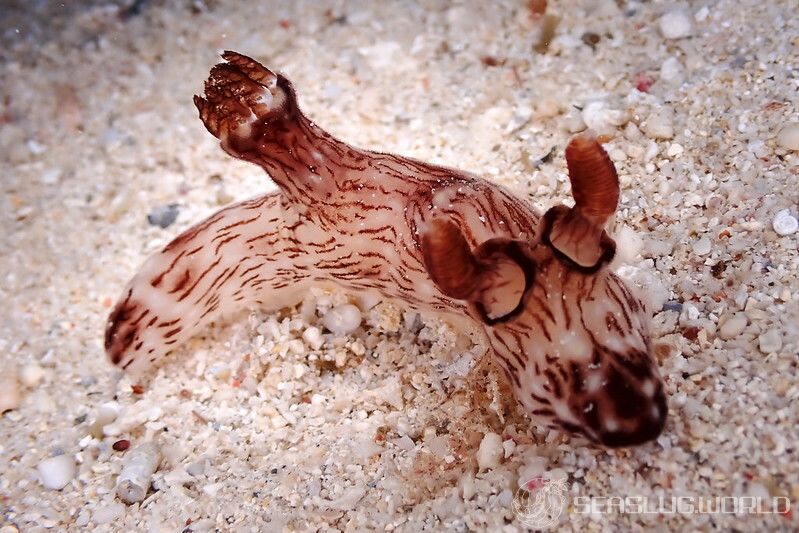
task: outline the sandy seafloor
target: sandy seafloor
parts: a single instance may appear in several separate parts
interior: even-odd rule
[[[0,531],[204,531],[523,530],[510,507],[519,479],[554,471],[567,479],[570,497],[785,497],[794,507],[784,514],[578,513],[571,504],[561,516],[560,528],[577,531],[799,530],[799,431],[797,234],[779,236],[771,223],[781,209],[797,217],[799,154],[776,142],[779,130],[799,121],[799,23],[795,1],[694,1],[690,3],[611,1],[551,2],[549,13],[560,18],[548,50],[534,50],[541,29],[522,2],[238,2],[189,0],[128,3],[3,1],[0,11],[0,225],[0,396],[14,404],[13,387],[20,379],[18,405],[0,417]],[[301,106],[323,127],[354,144],[469,169],[530,198],[541,210],[569,196],[562,151],[570,135],[589,124],[610,138],[606,146],[619,170],[623,193],[616,223],[623,274],[639,283],[654,306],[655,349],[669,396],[670,418],[660,439],[635,449],[608,451],[538,426],[519,411],[479,345],[431,317],[408,314],[386,301],[364,311],[362,327],[343,339],[323,332],[325,343],[315,351],[302,336],[342,295],[309,295],[302,307],[275,314],[244,311],[228,323],[214,325],[137,383],[111,367],[102,350],[102,331],[110,307],[144,259],[189,225],[224,204],[272,188],[260,169],[228,158],[198,120],[191,101],[222,49],[236,49],[288,74],[299,90]],[[139,444],[156,438],[164,456],[145,502],[128,506],[116,500],[114,486],[126,454],[110,448],[120,438]],[[60,491],[42,488],[36,465],[62,453],[78,464],[74,478]],[[657,20],[676,6],[685,8],[691,35],[667,39]],[[503,440],[499,462],[478,471],[478,446],[490,432]],[[147,223],[148,212],[177,203],[179,218],[165,230]]]

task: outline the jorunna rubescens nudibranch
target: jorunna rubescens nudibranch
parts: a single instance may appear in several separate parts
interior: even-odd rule
[[[397,155],[361,150],[331,136],[300,112],[292,82],[245,56],[226,51],[223,62],[212,68],[203,97],[194,97],[202,121],[229,155],[262,166],[280,190],[227,206],[181,234],[150,258],[132,280],[109,316],[104,343],[111,362],[125,369],[140,371],[159,360],[214,319],[250,304],[275,309],[297,303],[310,287],[336,287],[355,292],[372,292],[421,312],[441,315],[458,327],[478,329],[533,423],[548,424],[606,446],[630,446],[658,437],[668,414],[663,384],[651,353],[647,310],[633,292],[608,266],[615,253],[615,242],[604,229],[619,202],[619,184],[613,163],[591,132],[575,135],[565,152],[575,206],[556,205],[540,216],[528,203],[499,186],[468,173]]]

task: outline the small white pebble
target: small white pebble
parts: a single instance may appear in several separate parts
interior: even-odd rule
[[[702,410],[703,404],[696,400],[689,397],[685,399],[685,403],[682,408],[685,415],[689,418],[693,418],[699,414]]]
[[[111,401],[103,404],[98,407],[95,423],[100,427],[108,425],[116,420],[120,412],[121,408],[119,403],[115,401]]]
[[[482,471],[498,467],[504,454],[503,443],[501,436],[492,432],[485,434],[479,446],[477,454],[477,458],[479,470]]]
[[[193,477],[198,477],[190,472],[188,468],[178,467],[179,468],[174,468],[168,472],[161,478],[163,482],[170,486],[185,485],[193,482]],[[204,467],[204,463],[199,461],[196,463],[192,463],[196,466],[198,462]]]
[[[794,234],[799,228],[799,222],[796,217],[792,216],[788,209],[783,209],[775,215],[772,225],[775,232],[781,236],[786,236]]]
[[[780,331],[776,329],[772,329],[767,331],[759,336],[759,348],[762,353],[767,354],[778,352],[782,347],[782,340]]]
[[[640,255],[643,245],[643,241],[640,235],[629,226],[625,224],[620,227],[614,236],[617,244],[617,253],[613,263],[624,264],[633,262]]]
[[[19,406],[21,398],[19,388],[19,383],[16,375],[8,375],[0,377],[0,414],[9,410],[15,409]]]
[[[201,533],[209,531],[214,531],[216,523],[213,519],[207,518],[209,519],[202,519],[194,521],[190,524],[192,533]]]
[[[286,342],[290,352],[301,355],[305,353],[305,346],[302,340],[298,339],[293,339]]]
[[[562,118],[561,125],[565,130],[571,133],[575,133],[584,130],[586,126],[581,113],[575,109],[571,108]]]
[[[771,495],[767,487],[760,483],[756,482],[753,482],[749,484],[748,496],[761,499],[761,500],[766,501],[771,497]]]
[[[643,155],[643,162],[650,162],[658,153],[659,147],[655,141],[651,140],[647,146]]]
[[[186,471],[190,476],[197,477],[204,474],[206,469],[207,461],[205,460],[199,460],[190,464],[186,467]],[[176,471],[174,470],[164,476],[165,478]],[[183,473],[178,470],[176,476]]]
[[[398,410],[402,409],[404,404],[403,399],[402,382],[395,376],[387,379],[384,383],[384,385],[375,390],[375,397],[381,402],[392,406]]]
[[[742,133],[746,133],[749,128],[749,124],[746,122],[746,118],[744,117],[745,118],[741,118],[739,123],[738,124],[737,128],[738,132]]]
[[[701,7],[696,13],[694,17],[697,22],[702,22],[707,19],[707,18],[709,14],[709,8],[706,6]]]
[[[470,472],[466,471],[462,476],[459,481],[459,485],[464,502],[470,500],[474,496],[476,492],[475,487],[475,482],[474,475]]]
[[[508,439],[503,442],[503,446],[504,458],[510,457],[514,452],[516,448],[516,443],[512,439]]]
[[[95,510],[92,515],[92,521],[98,525],[106,524],[112,522],[121,516],[122,516],[125,510],[125,506],[122,503],[114,502],[101,507]]]
[[[562,108],[560,103],[555,98],[540,98],[536,104],[536,112],[540,118],[550,118],[559,114]]]
[[[777,143],[784,148],[795,151],[799,151],[799,123],[794,123],[783,127],[777,136]]]
[[[333,83],[328,83],[323,89],[323,93],[324,97],[331,100],[335,100],[341,93],[341,87]]]
[[[444,458],[445,456],[449,455],[451,451],[449,442],[449,438],[445,435],[441,435],[429,439],[428,446],[429,451],[440,458]]]
[[[608,153],[612,161],[617,162],[624,162],[627,158],[627,154],[624,150],[617,148],[612,148]]]
[[[222,483],[213,483],[211,484],[205,485],[202,489],[204,493],[212,498],[216,498],[219,491],[223,485]]]
[[[667,150],[666,155],[669,157],[676,157],[680,155],[684,152],[684,148],[678,143],[672,143]]]
[[[684,67],[677,58],[672,56],[668,58],[661,64],[660,75],[661,79],[668,82],[681,82],[684,77]]]
[[[694,321],[698,319],[700,315],[700,313],[697,307],[690,303],[685,303],[682,310],[681,315],[681,321]]]
[[[763,141],[759,139],[755,139],[747,143],[747,149],[758,158],[765,157],[768,153],[766,145]]]
[[[643,127],[643,131],[650,139],[671,139],[674,135],[673,120],[669,113],[663,110],[658,110],[649,115]]]
[[[521,487],[534,478],[543,475],[546,471],[549,462],[545,457],[535,456],[526,457],[526,462],[518,471],[518,486]]]
[[[658,22],[661,33],[666,39],[678,39],[690,36],[692,32],[692,22],[690,17],[686,11],[682,9],[672,9],[661,16]]]
[[[510,507],[511,503],[513,500],[513,493],[509,489],[505,489],[501,491],[497,498],[497,502],[503,507]]]
[[[40,183],[47,185],[52,185],[56,184],[59,180],[61,175],[61,170],[57,168],[51,168],[42,173],[39,178]]]
[[[39,142],[35,139],[29,139],[26,144],[28,148],[33,155],[39,155],[44,153],[48,149],[45,145]]]
[[[723,322],[719,330],[719,336],[725,340],[730,340],[735,338],[743,332],[747,325],[747,318],[745,314],[739,312],[727,317]]]
[[[84,527],[89,523],[90,519],[90,513],[84,509],[78,515],[75,521],[75,525],[80,528]],[[1,529],[0,533],[4,533]]]
[[[414,441],[407,436],[406,434],[401,437],[390,441],[394,444],[399,448],[406,451],[410,451],[414,449],[415,445]]]
[[[338,336],[346,335],[352,332],[359,327],[362,317],[360,309],[354,305],[350,304],[343,304],[331,308],[324,316],[322,320],[325,327],[334,334]]]
[[[37,466],[39,477],[42,484],[45,488],[53,490],[60,490],[66,486],[76,476],[76,465],[74,459],[70,456],[65,454],[46,459],[40,462]]]
[[[587,127],[598,133],[611,133],[615,131],[618,126],[623,125],[626,121],[626,117],[624,112],[619,110],[609,108],[604,101],[593,101],[586,104],[582,112],[582,117]]]
[[[712,248],[712,243],[707,236],[703,236],[697,240],[693,244],[693,248],[694,254],[701,256],[707,255],[711,252]]]
[[[37,364],[33,363],[22,367],[19,372],[19,381],[27,387],[35,387],[41,380],[44,374],[43,368]]]
[[[638,161],[642,160],[644,153],[644,148],[636,144],[628,144],[625,148],[627,155],[632,159]]]
[[[206,379],[212,380],[225,381],[231,376],[232,371],[229,365],[225,363],[219,362],[221,363],[215,363],[209,367],[205,374]]]
[[[324,343],[324,340],[319,329],[317,327],[311,326],[304,331],[302,335],[303,340],[314,350],[318,350]]]
[[[330,508],[342,511],[353,511],[358,503],[366,494],[366,487],[354,486],[344,490],[343,495],[327,504]]]
[[[341,368],[347,363],[348,352],[344,350],[337,350],[335,353],[335,359],[334,357],[336,367]]]

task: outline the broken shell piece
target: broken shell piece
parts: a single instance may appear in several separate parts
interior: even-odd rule
[[[146,442],[136,447],[127,454],[116,485],[116,493],[123,502],[130,504],[143,501],[150,487],[153,475],[157,469],[161,459],[161,451],[155,442]]]

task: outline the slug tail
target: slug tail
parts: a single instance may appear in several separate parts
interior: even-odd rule
[[[182,233],[160,251],[148,259],[142,268],[130,282],[109,316],[105,332],[105,348],[110,361],[124,369],[137,372],[145,369],[185,342],[206,324],[222,315],[235,311],[248,304],[257,303],[263,286],[275,282],[272,278],[282,262],[281,213],[279,194],[273,193],[228,206]]]

